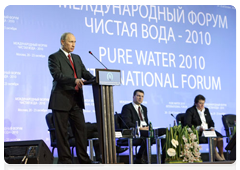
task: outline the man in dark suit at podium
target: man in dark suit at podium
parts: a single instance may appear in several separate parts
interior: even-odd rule
[[[135,128],[136,124],[136,121],[138,121],[138,127],[141,132],[141,136],[145,137],[149,136],[148,135],[149,126],[148,121],[147,109],[148,108],[143,105],[142,104],[144,97],[144,91],[140,89],[138,89],[134,91],[133,96],[133,102],[130,103],[123,106],[121,114],[121,116],[124,122],[124,123],[128,126],[123,128]],[[134,163],[138,164],[142,164],[147,163],[146,157],[147,159],[146,144],[144,139],[139,150],[134,161]],[[160,136],[166,134],[166,128],[159,128],[158,131],[158,135]],[[163,150],[163,159],[162,163],[164,163],[165,155],[165,150]],[[165,139],[163,143],[162,141],[162,146],[164,145],[165,141]],[[155,141],[151,141],[151,144],[155,143],[153,142]]]
[[[85,164],[89,163],[93,163],[89,157],[87,153],[87,140],[85,124],[85,120],[83,112],[84,106],[83,92],[82,89],[83,82],[82,78],[86,80],[91,80],[94,76],[88,71],[87,71],[79,55],[73,54],[76,42],[75,36],[71,33],[64,33],[61,37],[61,48],[55,53],[50,55],[48,59],[48,66],[51,74],[53,78],[53,84],[48,108],[52,109],[54,122],[56,130],[57,145],[58,153],[58,163],[64,163],[62,164],[72,163],[70,148],[67,138],[67,130],[68,120],[70,122],[76,142],[76,147],[77,155],[79,162]]]

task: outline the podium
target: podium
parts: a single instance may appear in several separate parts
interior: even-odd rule
[[[105,164],[113,164],[117,163],[116,154],[115,130],[114,117],[113,91],[113,86],[122,84],[121,83],[121,74],[120,70],[100,69],[96,69],[95,72],[96,78],[94,82],[88,83],[83,83],[86,84],[92,84],[93,94],[95,107],[95,111],[97,122],[98,127],[99,139],[100,148],[102,155],[102,163]]]

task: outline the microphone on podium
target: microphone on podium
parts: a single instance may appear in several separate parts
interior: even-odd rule
[[[100,60],[97,59],[99,58],[95,57],[93,53],[90,51],[89,52],[96,60],[98,60],[99,64],[100,63],[106,68],[104,69],[108,69]]]

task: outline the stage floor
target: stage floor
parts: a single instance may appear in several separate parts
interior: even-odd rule
[[[96,167],[86,167],[80,168],[82,167],[68,168],[64,168],[54,167],[50,169],[59,170],[64,170],[68,169],[77,170],[85,170],[83,169],[90,170],[88,169],[97,170],[175,170],[173,169],[182,170],[206,170],[237,170],[238,168],[238,161],[225,161],[221,162],[212,162],[194,163],[190,163],[170,164],[165,164],[157,165],[159,164],[145,165],[131,165],[133,166],[125,165],[112,166]]]

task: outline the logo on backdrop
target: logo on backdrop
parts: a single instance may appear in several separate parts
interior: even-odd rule
[[[110,71],[108,74],[107,72],[107,80],[111,81],[112,79],[113,81],[113,75]]]

